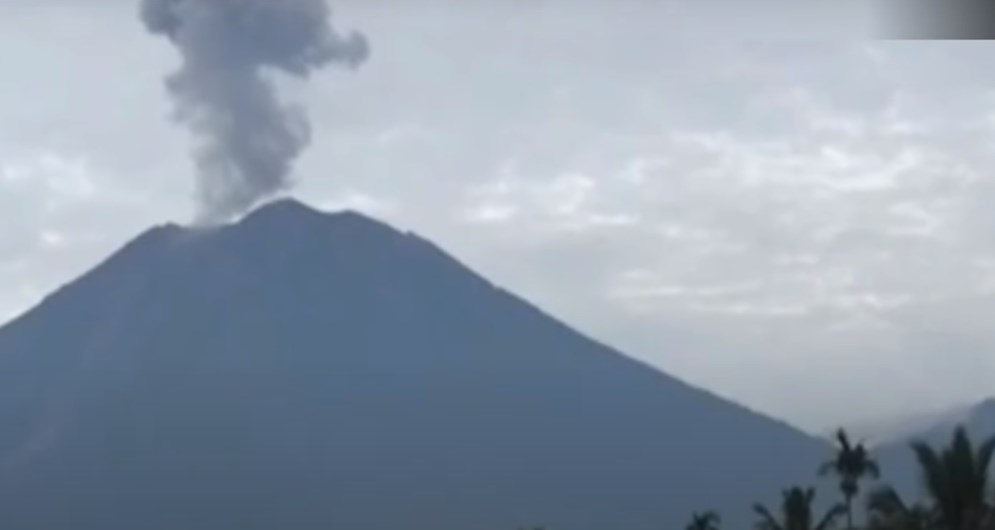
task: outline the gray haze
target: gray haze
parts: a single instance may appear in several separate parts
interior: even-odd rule
[[[369,49],[365,37],[355,32],[343,38],[329,26],[330,11],[324,0],[142,0],[141,17],[150,32],[167,36],[182,54],[182,67],[166,81],[177,108],[176,119],[190,128],[200,139],[194,155],[198,174],[197,193],[202,221],[218,221],[237,215],[259,201],[291,185],[290,178],[293,162],[310,141],[311,129],[303,109],[280,102],[267,72],[276,71],[306,79],[312,71],[332,62],[356,67],[367,58]]]
[[[787,19],[679,14],[715,3],[555,0],[537,2],[409,0],[343,0],[332,3],[337,27],[361,29],[374,42],[375,56],[357,73],[328,67],[304,83],[280,82],[281,95],[308,107],[316,135],[296,163],[294,196],[321,208],[352,207],[430,238],[485,275],[599,339],[720,394],[819,432],[838,423],[938,409],[988,396],[995,383],[995,214],[995,75],[992,42],[881,42],[838,38],[846,25],[821,15],[818,27],[795,21],[791,8],[776,12]],[[162,76],[178,68],[176,49],[135,22],[135,0],[0,0],[0,59],[6,81],[0,91],[0,314],[11,316],[90,267],[137,233],[164,219],[187,220],[193,213],[187,134],[163,118],[173,106],[161,89]],[[797,35],[734,30],[739,21],[762,21]]]

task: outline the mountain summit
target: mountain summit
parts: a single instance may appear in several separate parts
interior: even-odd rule
[[[746,523],[750,504],[794,481],[809,481],[828,446],[785,425],[698,390],[581,335],[526,302],[492,285],[427,241],[355,213],[325,214],[287,199],[266,205],[235,224],[203,230],[164,225],[142,234],[89,273],[61,289],[0,332],[0,527],[40,530],[328,530],[440,529],[511,530],[527,525],[546,525],[553,530],[677,528],[692,510],[721,508],[729,524]]]

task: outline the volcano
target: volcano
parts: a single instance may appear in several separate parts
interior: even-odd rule
[[[788,426],[682,382],[580,334],[520,298],[492,284],[425,239],[353,212],[322,213],[293,200],[267,204],[236,223],[204,230],[165,224],[145,232],[93,269],[0,330],[0,527],[22,530],[512,530],[531,524],[556,530],[644,530],[681,527],[692,510],[721,509],[727,525],[748,523],[751,502],[776,498],[784,485],[811,482],[816,466],[828,456],[828,445]]]

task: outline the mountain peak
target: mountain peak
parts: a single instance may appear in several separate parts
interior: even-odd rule
[[[276,217],[288,219],[297,219],[323,217],[327,215],[313,207],[293,198],[281,198],[264,204],[253,210],[246,215],[242,221],[243,222],[256,218],[265,217]]]
[[[325,212],[295,199],[285,198],[267,203],[252,211],[232,226],[234,230],[252,233],[267,239],[285,237],[292,234],[296,237],[304,235],[319,236],[326,236],[334,233],[345,234],[349,237],[356,237],[398,235],[398,231],[384,223],[353,210],[342,210],[334,212]]]
[[[333,220],[341,221],[346,220],[378,224],[383,224],[357,211],[347,209],[336,212],[325,212],[296,199],[290,198],[282,198],[264,204],[246,215],[238,224],[257,222],[261,220],[267,220],[266,222],[302,223],[309,222],[327,222]]]

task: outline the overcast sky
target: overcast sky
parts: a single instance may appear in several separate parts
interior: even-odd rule
[[[314,121],[315,141],[297,165],[295,196],[319,207],[358,209],[434,240],[473,268],[589,334],[700,386],[811,430],[839,422],[905,413],[983,397],[995,388],[995,127],[995,45],[982,42],[878,42],[819,35],[807,40],[699,32],[718,23],[713,13],[680,13],[651,2],[438,2],[349,0],[335,3],[337,27],[364,30],[373,46],[370,61],[356,73],[329,70],[306,83],[282,81],[285,97],[306,103]],[[145,34],[130,0],[8,0],[0,3],[0,317],[8,319],[90,267],[150,224],[191,219],[193,182],[187,133],[169,122],[170,105],[161,83],[179,59],[164,40]],[[839,31],[826,20],[805,30]]]

